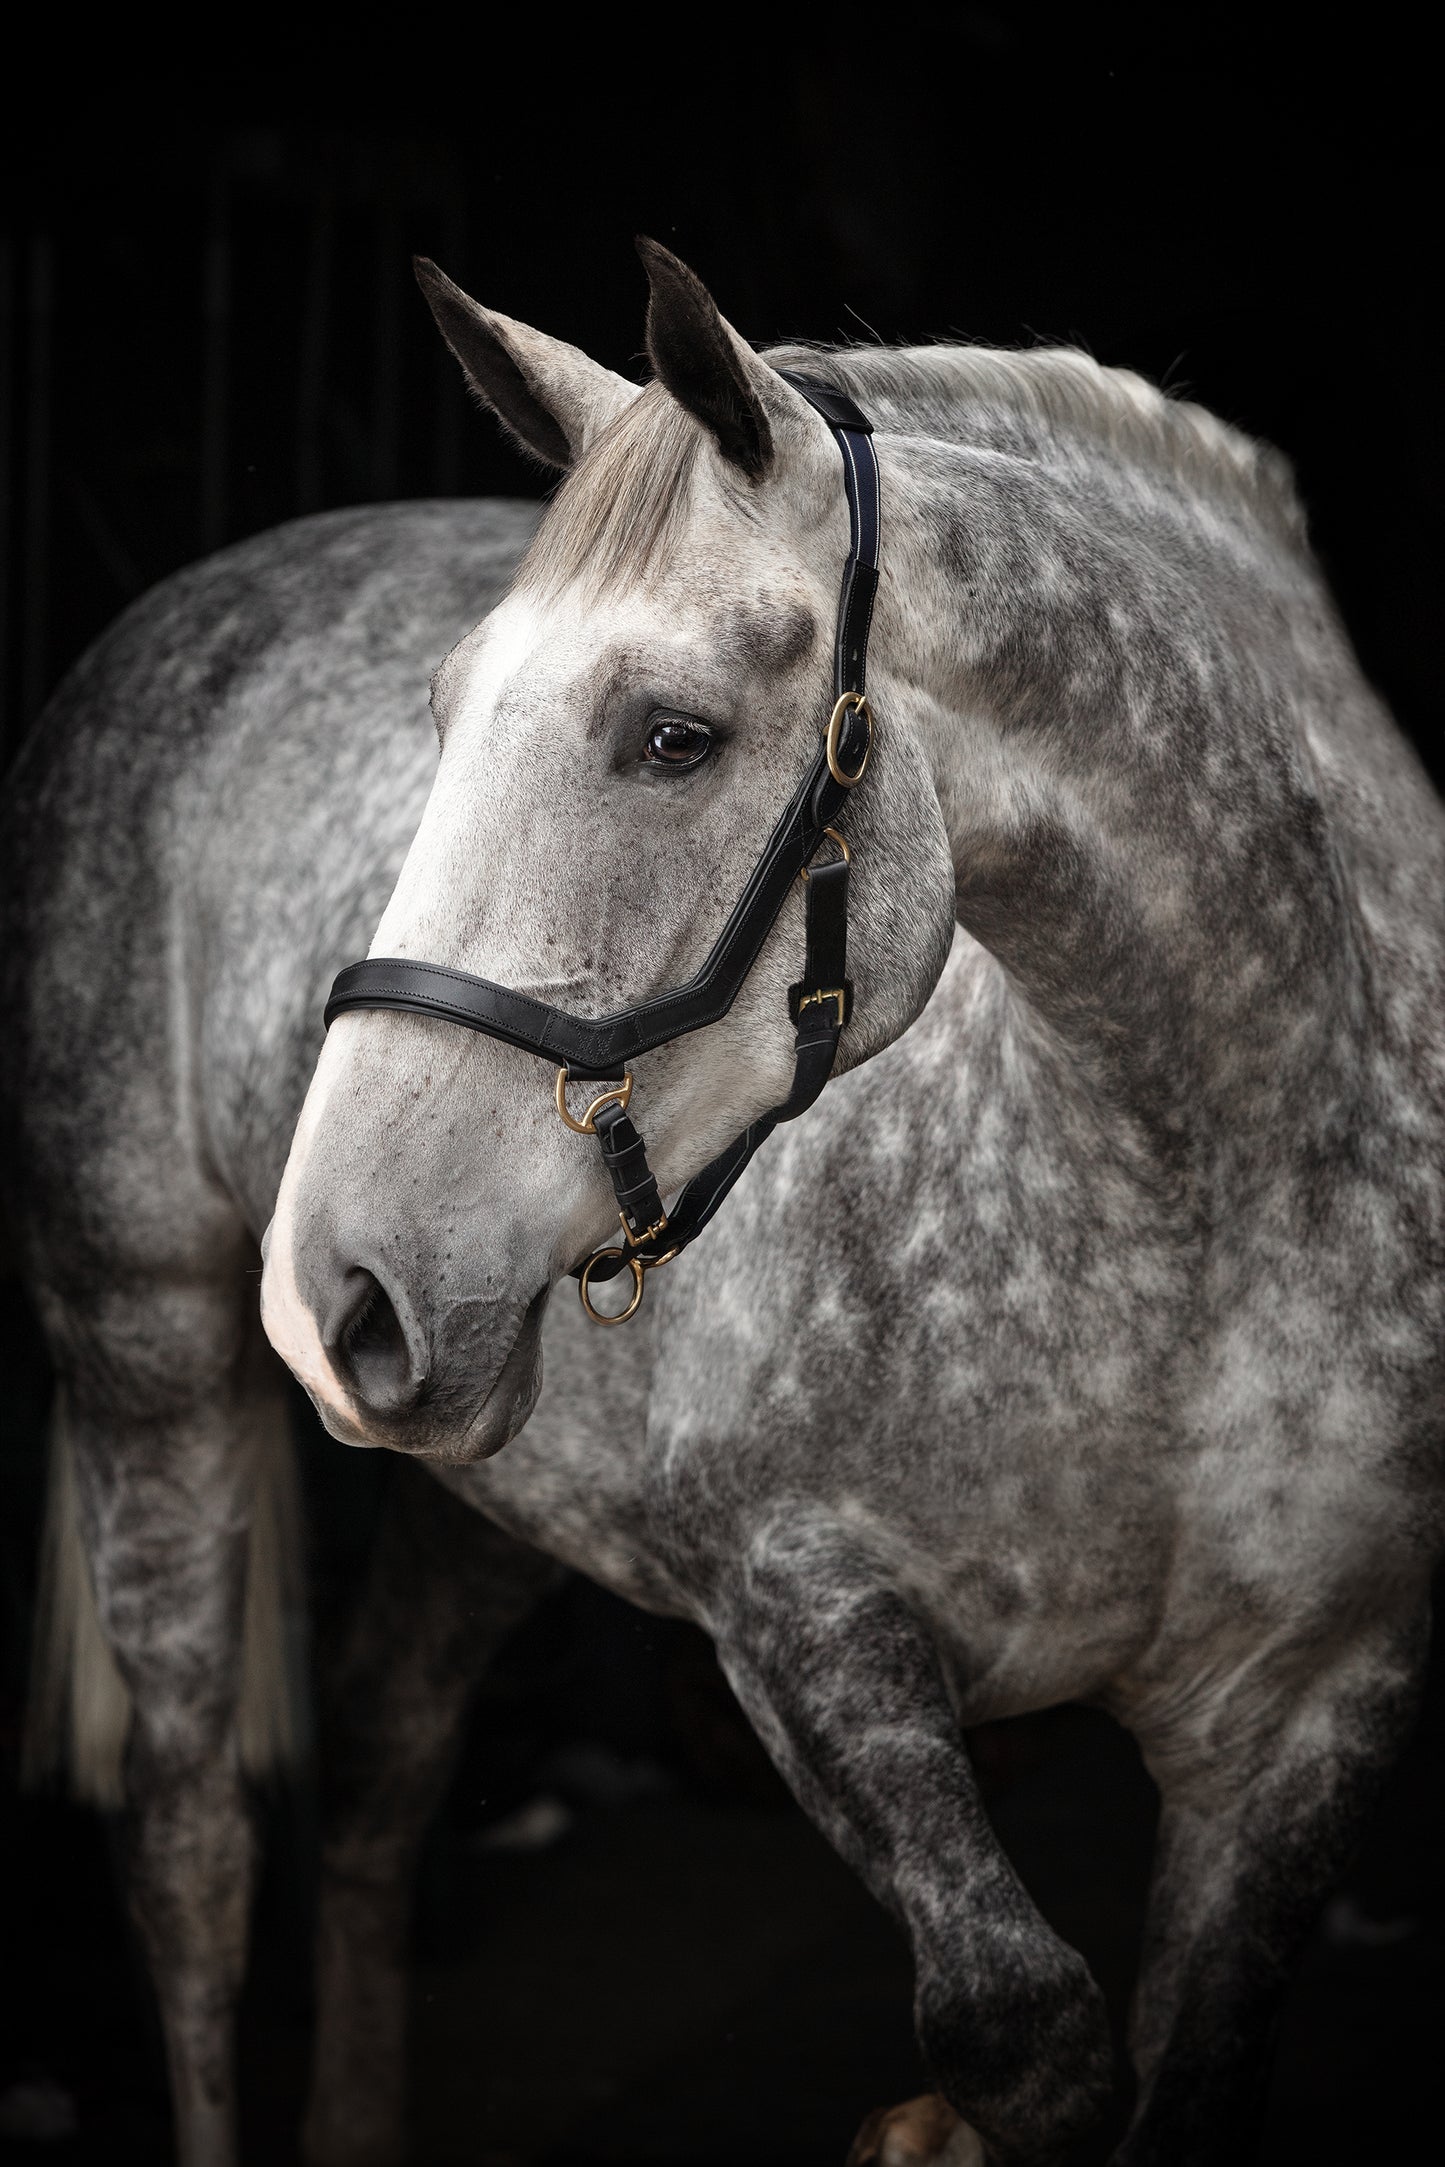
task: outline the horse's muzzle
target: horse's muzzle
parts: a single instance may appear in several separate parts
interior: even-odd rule
[[[428,1334],[402,1286],[388,1284],[375,1269],[353,1265],[338,1274],[335,1299],[320,1332],[326,1357],[361,1442],[386,1446],[422,1458],[464,1463],[495,1453],[516,1434],[532,1409],[540,1382],[540,1330],[549,1289],[542,1287],[523,1311],[504,1317],[492,1300],[460,1301],[435,1319]]]

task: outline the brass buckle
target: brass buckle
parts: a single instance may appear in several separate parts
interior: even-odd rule
[[[851,789],[864,777],[873,747],[874,721],[870,703],[864,693],[848,692],[841,696],[834,707],[826,733],[827,764],[833,779],[845,789]],[[838,752],[844,720],[851,710],[862,714],[868,727],[868,740],[857,772],[849,774],[839,765]]]
[[[844,865],[851,865],[851,852],[847,842],[841,833],[835,828],[830,826],[823,830],[824,835],[833,841],[840,851]],[[800,878],[805,882],[809,879],[810,868],[805,865],[800,868]]]
[[[837,1025],[840,1031],[844,1028],[846,1005],[846,990],[842,988],[816,990],[800,997],[798,1001],[799,1012],[812,1005],[822,1006],[830,1000],[836,1004]]]
[[[625,1109],[629,1103],[633,1087],[633,1076],[630,1070],[625,1072],[624,1081],[620,1087],[605,1091],[590,1103],[580,1122],[571,1115],[566,1105],[566,1087],[569,1079],[567,1067],[563,1066],[558,1071],[555,1092],[556,1109],[567,1128],[575,1133],[595,1136],[595,1115],[606,1104],[616,1101]]]
[[[624,1212],[619,1211],[619,1219],[628,1246],[634,1248],[662,1233],[668,1228],[669,1220],[665,1210],[655,1223],[636,1235],[631,1232]]]

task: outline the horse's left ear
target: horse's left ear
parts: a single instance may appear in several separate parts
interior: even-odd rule
[[[521,447],[549,465],[570,469],[601,430],[638,394],[638,388],[568,344],[481,306],[426,258],[413,258],[417,279],[437,323],[479,401],[492,410]]]
[[[640,235],[635,242],[650,285],[646,338],[648,356],[657,375],[674,397],[710,431],[724,456],[755,481],[766,473],[774,458],[774,421],[801,401],[728,324],[698,276],[658,242]]]

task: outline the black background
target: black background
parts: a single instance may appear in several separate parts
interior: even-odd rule
[[[637,369],[645,293],[630,236],[650,231],[692,262],[748,337],[1070,339],[1192,394],[1290,453],[1366,666],[1413,729],[1425,731],[1433,682],[1425,615],[1438,583],[1439,401],[1426,319],[1432,239],[1425,49],[1385,10],[1285,32],[1269,18],[1189,9],[1146,24],[1115,15],[954,8],[881,21],[846,11],[805,35],[793,19],[625,16],[603,33],[509,20],[496,44],[394,25],[390,38],[256,39],[216,70],[139,72],[119,54],[114,82],[29,100],[12,134],[3,367],[7,714],[26,718],[69,661],[132,594],[202,551],[308,509],[399,495],[538,490],[541,481],[469,408],[409,276],[408,255],[427,251],[487,303],[578,342],[612,367]]]
[[[8,752],[71,660],[133,595],[198,554],[303,511],[381,498],[544,487],[471,409],[410,278],[409,254],[426,251],[483,300],[638,372],[645,289],[630,237],[649,231],[690,261],[748,337],[1067,339],[1187,392],[1290,454],[1363,663],[1433,763],[1440,409],[1427,276],[1435,244],[1424,47],[1385,10],[1290,24],[1209,9],[1160,15],[959,8],[799,18],[779,13],[449,18],[398,15],[379,31],[209,19],[205,51],[77,57],[60,37],[13,85],[0,265],[0,678]],[[858,2111],[919,2085],[907,2040],[907,1967],[766,1777],[691,1636],[644,1622],[579,1585],[524,1640],[485,1706],[423,1876],[419,2037],[427,2160],[469,2156],[468,2136],[502,2160],[838,2160]],[[13,1796],[47,1379],[18,1290],[5,1292],[4,1807],[22,2009],[0,2049],[0,2080],[58,2077],[81,2108],[65,2158],[163,2157],[165,2111],[154,2028],[115,1901],[108,1836],[90,1816]],[[1391,2135],[1423,2102],[1440,2013],[1440,1772],[1417,1753],[1351,1896],[1386,1938],[1317,1940],[1290,2019],[1270,2123],[1271,2162],[1415,2156]],[[1129,1753],[1072,1713],[977,1742],[996,1813],[1046,1904],[1121,1999],[1137,1928],[1150,1800]],[[305,1907],[314,1836],[304,1791],[270,1810],[273,1842],[246,2033],[247,2115],[258,2157],[285,2158],[305,2061]],[[303,1440],[322,1581],[362,1549],[381,1478],[308,1432]],[[573,1832],[533,1862],[506,1868],[466,1845],[540,1785],[569,1803]],[[479,2009],[502,2091],[466,2093]],[[794,1972],[758,1954],[779,1917],[797,1925]],[[505,1995],[487,1920],[512,1920]],[[600,2037],[601,2090],[567,2088]],[[707,1995],[736,1974],[725,2023]]]

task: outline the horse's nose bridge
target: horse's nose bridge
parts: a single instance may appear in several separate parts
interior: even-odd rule
[[[294,1141],[270,1234],[262,1301],[273,1343],[313,1394],[369,1430],[404,1418],[432,1396],[457,1392],[459,1376],[481,1378],[515,1323],[514,1311],[549,1278],[546,1234],[560,1200],[548,1146],[556,1122],[550,1078],[523,1060],[517,1089],[506,1049],[433,1019],[381,1013],[339,1018],[322,1058]],[[524,1115],[508,1129],[503,1108],[518,1101]]]

